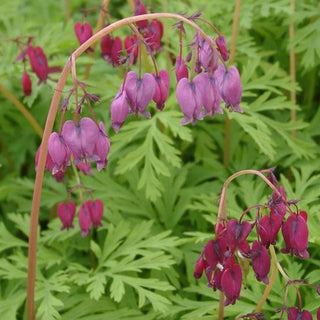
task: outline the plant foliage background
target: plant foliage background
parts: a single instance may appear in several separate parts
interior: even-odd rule
[[[107,131],[111,139],[111,150],[108,167],[102,172],[83,178],[84,184],[94,190],[94,196],[103,200],[105,207],[103,226],[89,238],[81,238],[78,225],[72,230],[61,232],[56,212],[57,203],[66,200],[66,185],[57,183],[47,174],[44,183],[39,231],[37,283],[36,287],[37,319],[93,320],[216,319],[219,295],[206,287],[205,278],[197,282],[193,277],[194,264],[206,240],[211,238],[216,217],[218,197],[224,180],[235,171],[251,168],[260,169],[275,166],[290,198],[301,199],[301,207],[309,212],[310,246],[311,260],[305,261],[278,255],[291,278],[308,278],[309,282],[320,282],[320,234],[320,178],[319,167],[320,111],[319,106],[320,22],[318,2],[314,0],[297,1],[295,13],[291,14],[289,0],[243,0],[241,4],[240,21],[236,51],[236,62],[242,77],[244,114],[229,113],[232,123],[229,169],[223,165],[225,116],[217,115],[215,119],[200,122],[194,127],[180,125],[181,113],[175,98],[175,80],[172,72],[170,96],[163,112],[154,112],[152,119],[133,119],[126,123],[116,136],[109,126]],[[40,140],[27,121],[4,96],[0,94],[0,201],[0,315],[5,320],[23,319],[26,287],[28,229],[34,178],[34,156]],[[80,8],[99,6],[97,1],[70,1],[72,18],[67,21],[64,1],[16,0],[0,0],[0,83],[13,93],[29,110],[40,124],[44,125],[55,83],[52,79],[40,87],[34,85],[31,97],[23,98],[20,82],[24,67],[14,61],[18,51],[15,44],[3,39],[33,35],[36,44],[44,47],[51,65],[63,66],[77,45],[72,24],[81,18]],[[123,70],[115,70],[96,54],[94,60],[85,55],[77,62],[79,79],[88,61],[94,63],[88,83],[102,101],[94,106],[98,117],[110,125],[110,104],[122,80]],[[154,11],[182,12],[191,14],[199,10],[225,34],[230,45],[234,1],[212,0],[184,1],[148,1]],[[246,177],[234,182],[229,193],[229,215],[237,217],[247,206],[268,200],[269,191],[257,178]],[[226,309],[226,317],[232,319],[238,315],[252,312],[265,287],[249,272],[241,300]],[[172,68],[168,52],[178,53],[178,37],[170,21],[166,21],[164,50],[157,58],[159,66]],[[278,278],[264,307],[267,318],[276,319],[275,309],[281,307],[284,282]],[[111,0],[109,10],[114,20],[131,15],[127,1]],[[313,290],[303,290],[304,307],[314,313],[320,301]],[[289,75],[289,49],[292,45],[296,49],[297,83],[291,83]],[[291,21],[296,27],[295,37],[290,40],[288,31]],[[88,20],[95,26],[98,12],[88,14]],[[290,90],[297,90],[297,104],[290,101]],[[193,38],[193,30],[187,29],[185,45]],[[297,109],[297,121],[291,122],[289,112]],[[293,306],[297,296],[291,291],[288,299]],[[123,36],[130,31],[123,29],[118,34]],[[70,184],[77,184],[70,176]],[[294,129],[297,137],[290,135]],[[205,31],[212,32],[204,25]]]

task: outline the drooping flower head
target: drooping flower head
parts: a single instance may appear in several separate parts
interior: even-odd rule
[[[90,212],[86,201],[85,203],[80,206],[79,213],[79,225],[82,231],[81,234],[82,237],[84,237],[90,232],[92,221],[91,223]]]
[[[268,251],[265,246],[262,245],[259,241],[255,240],[253,243],[251,252],[252,266],[255,273],[255,275],[258,281],[261,281],[268,285],[269,281],[269,280],[267,276],[269,272],[271,263],[270,262],[270,257]]]
[[[70,155],[70,151],[64,140],[62,136],[61,136],[56,132],[51,133],[51,134],[49,138],[48,145],[48,152],[54,164],[53,168],[52,169],[52,174],[54,174],[69,165]]]
[[[22,77],[21,80],[21,82],[23,90],[25,96],[27,96],[31,95],[32,91],[32,83],[29,75],[25,69]]]
[[[99,199],[97,199],[93,201],[90,200],[86,201],[86,205],[88,209],[91,221],[93,227],[97,227],[102,226],[101,219],[102,221],[103,211],[103,204],[101,200]]]
[[[285,242],[285,248],[281,250],[284,253],[289,253],[296,256],[300,258],[309,258],[309,252],[307,251],[308,243],[308,236],[307,217],[306,212],[302,211],[298,214],[291,214],[288,218],[282,225],[282,232]]]
[[[80,45],[81,45],[89,39],[93,34],[92,28],[89,22],[86,22],[82,24],[81,22],[76,22],[74,26],[74,31],[76,35]]]
[[[73,220],[75,215],[76,207],[75,203],[72,201],[65,202],[63,202],[58,205],[57,212],[60,219],[63,225],[61,228],[61,230],[72,228],[74,227],[73,224]]]
[[[116,133],[117,133],[129,114],[129,109],[127,100],[126,91],[122,90],[122,86],[121,86],[116,96],[113,100],[111,104],[111,115],[112,127]]]
[[[140,113],[149,119],[151,117],[150,113],[146,111],[146,108],[151,101],[154,95],[156,88],[156,83],[154,79],[153,75],[148,73],[144,74],[140,79],[135,71],[128,72],[125,84],[125,89],[128,101],[131,109],[133,113],[137,115]]]
[[[34,47],[30,45],[29,45],[27,49],[27,52],[31,66],[32,70],[37,76],[39,79],[39,83],[44,82],[48,79],[48,76],[50,71],[48,66],[47,59],[46,55],[44,53],[42,48],[38,46],[39,47]]]
[[[309,311],[305,310],[300,310],[296,307],[292,307],[287,310],[288,315],[288,320],[313,320],[312,315]]]
[[[268,215],[264,215],[261,219],[257,221],[257,230],[259,237],[260,235],[262,245],[266,246],[267,248],[271,245],[270,244],[274,245],[276,242],[276,238],[281,227],[282,223],[282,216],[277,214],[273,214],[269,216]]]
[[[221,86],[221,95],[224,101],[225,101],[226,107],[231,107],[233,111],[242,112],[244,112],[243,111],[240,106],[242,91],[241,81],[239,73],[236,67],[232,66],[225,72]]]
[[[155,92],[153,97],[153,101],[156,102],[156,106],[158,110],[163,110],[165,102],[167,99],[169,90],[170,82],[170,78],[169,73],[165,70],[160,70],[158,76],[154,76],[156,87]]]
[[[185,117],[181,121],[182,125],[186,124],[190,122],[194,125],[196,124],[197,120],[203,120],[203,115],[201,110],[203,103],[203,96],[202,85],[203,79],[197,75],[193,81],[189,82],[187,78],[182,78],[178,83],[176,90],[176,95],[178,102]]]

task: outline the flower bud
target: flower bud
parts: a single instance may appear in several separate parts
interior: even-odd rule
[[[80,44],[81,45],[89,39],[93,34],[92,28],[89,22],[86,22],[83,24],[79,22],[76,22],[74,26],[74,31],[77,37]]]
[[[223,60],[226,61],[229,59],[229,56],[226,41],[226,40],[225,36],[222,35],[217,38],[216,37],[215,43],[216,41],[217,48],[220,53]]]
[[[170,82],[170,78],[169,73],[165,70],[160,70],[159,74],[158,76],[154,76],[156,87],[155,92],[153,97],[153,101],[156,102],[156,106],[158,110],[163,110],[166,99],[167,100]]]
[[[88,200],[86,203],[90,216],[91,222],[94,228],[95,227],[102,226],[101,220],[103,215],[103,204],[101,200],[100,199],[96,199],[95,201]]]
[[[135,16],[145,14],[147,13],[146,8],[143,2],[139,0],[136,0],[134,3],[135,6],[134,13]],[[143,29],[148,27],[148,20],[137,21],[136,23],[138,27],[138,28]]]
[[[93,152],[94,155],[93,158],[96,162],[97,166],[97,170],[100,171],[106,166],[107,162],[107,156],[109,152],[110,146],[110,142],[108,136],[106,135],[104,123],[100,122],[99,127],[99,132],[98,137],[95,144]]]
[[[175,71],[177,82],[184,78],[188,78],[188,70],[185,63],[186,62],[182,59],[183,58],[179,56],[176,58]]]
[[[231,106],[233,111],[242,112],[244,112],[243,111],[239,105],[241,100],[242,90],[241,81],[239,73],[236,67],[232,66],[226,72],[224,75],[221,87],[221,95],[226,104],[226,108]]]
[[[47,59],[46,55],[44,53],[42,48],[38,46],[39,47],[33,47],[29,45],[27,49],[27,51],[32,70],[37,76],[39,79],[39,83],[44,82],[47,80],[50,70],[48,66]]]
[[[90,213],[88,207],[87,202],[86,202],[80,206],[79,213],[79,225],[82,231],[81,234],[82,237],[85,237],[90,231],[91,226],[91,222]]]
[[[256,240],[253,242],[251,254],[252,262],[252,266],[255,273],[255,275],[258,281],[261,281],[268,285],[269,281],[269,280],[267,276],[269,272],[271,263],[270,261],[270,257],[268,251],[260,242]]]
[[[122,85],[118,93],[114,99],[111,104],[111,115],[112,127],[116,133],[117,133],[129,114],[128,102],[127,101],[126,92],[122,90]]]
[[[305,310],[300,310],[296,307],[292,307],[287,310],[288,316],[288,320],[313,320],[312,315],[309,311]]]
[[[144,74],[142,79],[138,78],[136,72],[132,71],[128,72],[125,84],[125,89],[129,104],[131,109],[136,115],[140,113],[149,119],[151,117],[150,113],[146,111],[146,107],[151,101],[154,95],[156,88],[156,83],[153,76],[148,73]]]
[[[21,80],[21,82],[23,90],[25,96],[27,96],[31,95],[32,91],[32,83],[29,75],[25,69],[22,77]]]
[[[196,279],[202,278],[201,277],[205,268],[206,261],[203,258],[202,253],[196,263],[195,267],[194,274],[193,274]]]
[[[61,228],[61,230],[72,228],[74,227],[73,224],[73,220],[75,215],[76,207],[75,203],[72,201],[66,202],[68,203],[63,202],[58,205],[57,212],[60,219],[63,225]]]

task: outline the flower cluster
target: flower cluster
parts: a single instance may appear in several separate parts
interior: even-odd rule
[[[82,231],[81,233],[82,237],[86,236],[90,231],[91,227],[97,227],[102,226],[101,222],[103,214],[103,202],[99,199],[93,200],[95,201],[89,200],[85,201],[84,203],[80,205],[79,212],[78,221],[79,219],[79,225]],[[73,222],[75,216],[76,210],[76,205],[72,200],[67,202],[61,202],[58,206],[57,212],[62,224],[61,230],[72,228],[74,227]]]
[[[105,167],[107,163],[107,156],[109,152],[110,146],[109,138],[106,134],[104,125],[101,121],[98,126],[91,118],[85,117],[77,124],[71,120],[67,120],[64,124],[60,133],[54,132],[50,134],[48,145],[48,152],[46,162],[46,167],[58,181],[63,181],[67,166],[71,165],[71,159],[73,159],[73,164],[77,166],[79,170],[87,174],[91,173],[90,161],[95,162],[98,170],[99,171]],[[38,149],[35,160],[37,169],[41,145]]]
[[[62,69],[59,67],[49,67],[48,65],[47,58],[43,50],[40,46],[35,47],[31,44],[32,38],[29,38],[27,43],[21,53],[17,56],[16,61],[22,60],[24,64],[24,71],[21,79],[21,83],[23,90],[25,96],[29,96],[32,92],[32,82],[30,77],[26,69],[26,64],[27,60],[29,60],[31,67],[32,72],[39,78],[38,84],[45,82],[49,77],[50,73],[58,72]],[[19,45],[22,43],[18,40],[16,40]]]
[[[196,262],[194,274],[195,278],[200,278],[205,272],[208,282],[208,286],[221,291],[225,294],[226,299],[224,303],[226,306],[230,304],[235,304],[236,300],[240,298],[242,279],[241,260],[246,259],[251,260],[252,269],[258,281],[268,284],[269,282],[268,274],[270,270],[271,261],[270,263],[269,247],[276,244],[277,238],[281,230],[285,245],[285,248],[281,249],[281,253],[288,253],[299,258],[309,258],[309,254],[307,250],[308,242],[307,212],[298,210],[296,200],[287,200],[285,189],[279,185],[271,170],[269,170],[269,182],[274,186],[273,191],[267,204],[263,205],[256,205],[245,210],[239,219],[231,219],[223,221],[216,226],[216,232],[215,239],[208,241]],[[294,307],[287,310],[289,319],[308,319],[309,312]],[[244,216],[254,208],[256,211],[255,221],[243,221]],[[247,239],[249,235],[253,233],[255,228],[256,239],[250,244]],[[267,211],[269,211],[269,214],[261,214]]]

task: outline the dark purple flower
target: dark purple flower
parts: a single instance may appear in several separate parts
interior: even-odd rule
[[[178,83],[181,79],[186,78],[188,79],[188,70],[186,66],[185,62],[182,58],[182,57],[179,56],[176,58],[175,71],[177,81]]]
[[[107,162],[107,156],[109,152],[110,146],[110,142],[108,136],[106,135],[104,123],[100,122],[99,127],[99,133],[94,147],[93,154],[93,160],[95,160],[97,165],[97,170],[100,171],[106,166]]]
[[[306,221],[306,217],[305,214],[299,214],[292,214],[288,217],[287,221],[282,224],[282,232],[285,242],[286,248],[280,251],[284,253],[289,253],[296,256],[300,258],[309,258],[309,252],[307,251],[308,243],[308,229]]]
[[[111,115],[112,127],[116,133],[117,133],[129,114],[129,109],[126,94],[126,92],[122,90],[122,86],[121,86],[119,91],[115,98],[113,100],[111,104]]]
[[[203,98],[203,104],[205,109],[204,116],[208,115],[212,118],[214,117],[215,113],[223,114],[223,112],[221,108],[220,109],[221,102],[221,98],[219,89],[218,84],[215,78],[214,77],[210,77],[207,73],[202,73],[197,77],[202,78],[201,84],[202,83],[201,89],[203,93],[202,92]]]
[[[128,72],[125,84],[125,89],[129,104],[131,109],[136,115],[140,113],[149,119],[151,116],[149,112],[146,112],[146,108],[151,101],[154,95],[156,88],[156,83],[154,79],[153,75],[148,73],[144,74],[143,78],[141,79],[137,76],[136,72],[132,71]]]
[[[203,115],[201,111],[203,103],[203,96],[202,85],[203,79],[197,75],[193,81],[189,82],[187,78],[182,78],[178,83],[176,90],[176,96],[182,111],[185,117],[181,121],[182,125],[186,124],[190,122],[194,125],[196,124],[197,120],[203,120]]]
[[[276,238],[279,231],[281,227],[282,221],[282,216],[277,214],[273,214],[269,216],[267,215],[263,216],[258,222],[257,220],[257,232],[261,239],[261,243],[268,248],[270,244],[274,245],[276,242]]]
[[[300,310],[296,307],[292,307],[287,310],[288,314],[288,320],[313,320],[312,315],[309,311],[305,310]]]
[[[218,263],[223,264],[225,259],[225,254],[227,250],[227,246],[226,239],[222,237],[220,238],[215,239],[217,240],[212,240],[208,241],[205,247],[204,251],[204,255],[208,264],[211,268],[215,268],[216,267]]]
[[[74,31],[80,44],[81,45],[89,39],[93,34],[92,28],[89,22],[85,22],[83,25],[81,22],[76,22],[74,26]]]
[[[21,82],[23,90],[25,96],[27,96],[31,95],[32,91],[32,83],[29,75],[25,69],[22,77],[21,80]]]
[[[82,237],[84,237],[90,232],[91,224],[90,212],[86,201],[85,203],[80,206],[79,213],[79,225],[82,231],[81,234]]]
[[[46,55],[44,53],[42,48],[38,46],[39,47],[33,47],[29,45],[27,49],[27,51],[32,70],[37,76],[39,79],[39,83],[44,82],[48,79],[48,76],[50,71],[48,66],[47,59]]]
[[[215,40],[217,47],[217,48],[220,53],[223,60],[226,61],[229,59],[229,56],[226,41],[226,40],[225,36],[222,35],[218,37]]]
[[[213,276],[211,283],[214,290],[214,291],[219,290],[221,290],[222,292],[221,278],[222,280],[223,270],[216,268],[216,269]]]
[[[253,243],[251,252],[252,264],[253,269],[255,273],[255,275],[258,281],[262,281],[266,284],[268,284],[269,280],[267,276],[269,272],[270,268],[270,257],[268,251],[265,246],[262,245],[259,241],[255,240]]]
[[[101,54],[104,60],[110,63],[114,66],[118,66],[122,63],[120,63],[120,59],[122,51],[122,43],[120,37],[115,37],[114,39],[109,35],[105,35],[101,40],[100,46],[101,48]]]
[[[52,132],[49,138],[48,145],[48,152],[54,164],[54,166],[52,169],[52,174],[54,174],[63,168],[65,168],[68,164],[69,166],[70,155],[70,151],[64,140],[62,136],[61,136],[56,132]]]
[[[143,35],[148,48],[148,52],[155,53],[161,49],[161,40],[163,33],[163,26],[161,22],[157,20],[153,19],[147,29],[144,30]]]
[[[75,203],[72,201],[68,201],[67,203],[63,202],[58,205],[57,212],[60,219],[63,225],[61,228],[61,230],[72,228],[74,227],[73,224],[73,220],[75,215],[76,207]]]
[[[133,34],[132,37],[126,36],[125,40],[124,41],[124,45],[127,53],[129,57],[130,62],[133,64],[135,64],[138,56],[138,36],[135,34]]]
[[[203,255],[202,252],[199,258],[196,263],[195,267],[194,274],[193,274],[196,279],[201,278],[202,275],[204,270],[206,269],[206,262],[203,258]]]
[[[92,201],[90,200],[86,201],[86,205],[89,212],[90,217],[92,225],[95,227],[102,226],[101,220],[103,215],[103,204],[101,200],[99,199],[94,200],[96,201]]]
[[[154,76],[156,84],[156,87],[155,92],[153,97],[153,101],[156,102],[156,106],[158,110],[163,110],[166,99],[167,100],[170,82],[170,78],[169,73],[165,70],[160,70],[160,71],[158,76]]]
[[[252,225],[247,221],[245,221],[241,222],[235,219],[230,219],[228,222],[226,231],[226,235],[227,244],[229,248],[232,252],[237,248],[239,249],[241,254],[245,256],[248,256],[250,249],[246,239],[251,231],[252,227]]]
[[[146,8],[144,4],[141,0],[135,0],[134,4],[135,4],[134,14],[135,16],[145,14],[147,13]],[[141,29],[147,28],[148,26],[148,20],[144,20],[136,22],[137,26]]]
[[[227,266],[223,271],[221,278],[221,289],[224,293],[226,297],[226,301],[224,303],[225,307],[226,306],[230,304],[235,304],[236,300],[240,299],[240,295],[242,279],[242,274],[241,270],[240,265],[234,263],[234,264]]]
[[[241,100],[242,90],[241,81],[239,73],[236,67],[235,66],[231,66],[226,72],[224,75],[223,80],[221,86],[221,95],[226,104],[226,107],[231,107],[233,111],[242,112],[244,112],[243,111],[239,105]]]
[[[317,313],[317,320],[320,320],[320,308],[319,306]]]

